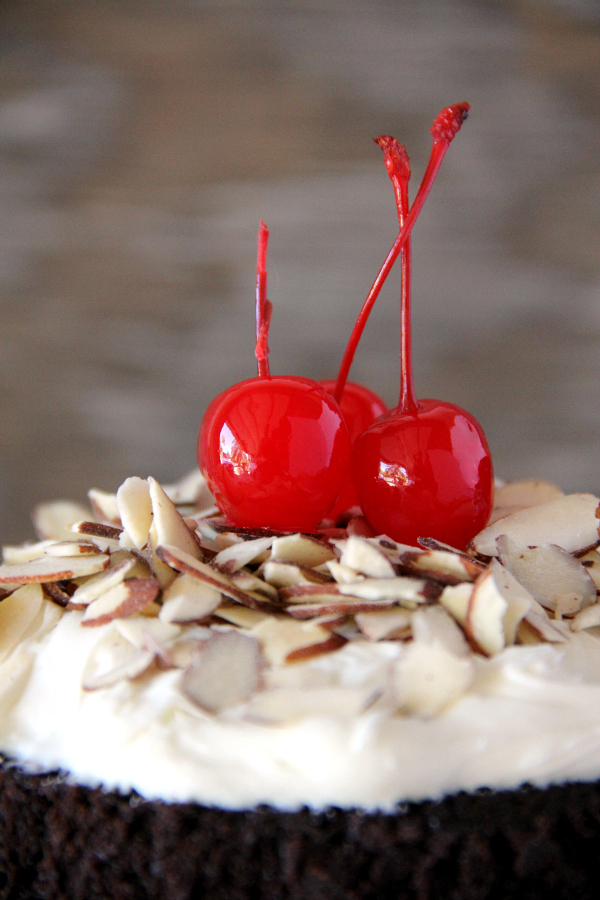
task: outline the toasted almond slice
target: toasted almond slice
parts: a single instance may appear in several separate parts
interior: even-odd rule
[[[183,624],[203,621],[209,617],[219,605],[222,599],[222,592],[189,575],[185,574],[178,576],[163,593],[163,604],[158,616],[161,622],[177,624]]]
[[[20,588],[0,602],[0,663],[4,661],[18,645],[42,609],[44,597],[41,586],[37,584],[29,584]]]
[[[63,609],[65,609],[71,605],[71,596],[56,582],[50,582],[41,584],[44,595],[55,604]]]
[[[154,652],[157,644],[166,647],[182,635],[182,630],[180,626],[159,621],[158,619],[150,619],[143,617],[116,619],[115,624],[116,630],[137,649]]]
[[[252,540],[237,542],[220,551],[212,560],[212,564],[222,571],[228,574],[232,574],[255,560],[262,555],[265,551],[270,549],[274,539],[273,537],[266,537]],[[170,541],[167,543],[174,543]]]
[[[403,654],[395,663],[393,668],[392,691],[400,710],[407,714],[428,717],[437,715],[462,696],[471,686],[475,673],[473,661],[470,657],[457,657],[442,646],[431,644],[414,642],[407,646]]]
[[[5,565],[17,565],[26,563],[44,556],[46,548],[55,545],[56,541],[47,540],[19,545],[6,545],[2,548],[3,552],[3,561]]]
[[[295,604],[287,608],[287,612],[293,619],[313,619],[324,616],[344,616],[364,612],[376,611],[389,608],[395,605],[395,600],[385,600],[371,601],[350,597],[345,598],[341,596],[337,597],[331,596],[329,600],[324,599],[318,602]]]
[[[495,490],[494,507],[517,507],[524,508],[531,507],[554,500],[565,495],[558,486],[550,482],[535,480],[522,480],[507,483]]]
[[[538,605],[538,609],[532,608],[526,613],[523,622],[545,641],[552,643],[563,643],[567,641],[565,634],[552,622],[543,608]],[[527,629],[523,630],[520,625],[516,636],[520,643],[531,643],[527,638]]]
[[[215,713],[247,701],[256,691],[260,684],[262,664],[259,642],[254,638],[241,632],[229,631],[224,633],[217,633],[199,646],[190,666],[184,673],[182,681],[182,690],[186,697],[203,709]]]
[[[334,687],[332,688],[312,689],[274,688],[257,693],[251,700],[248,710],[248,716],[259,721],[276,724],[308,717],[332,716],[345,718],[358,716],[368,708],[378,696],[371,688],[348,688]]]
[[[177,482],[163,486],[164,491],[174,504],[179,505],[186,505],[197,506],[198,508],[214,505],[214,499],[202,474],[198,468],[195,468],[180,479]]]
[[[545,544],[554,544],[570,553],[592,546],[598,539],[598,520],[595,513],[600,502],[594,495],[578,493],[564,496],[548,502],[516,512],[499,520],[479,533],[471,542],[475,550],[482,555],[493,557],[500,555],[495,542],[500,535],[505,534],[520,546],[539,546]]]
[[[570,623],[572,631],[576,632],[582,630],[600,625],[600,603],[597,603],[592,606],[587,607],[578,612]]]
[[[138,649],[134,646],[113,628],[96,644],[87,660],[82,676],[82,687],[84,691],[90,691],[111,686],[124,679],[130,680],[137,677],[145,671],[154,659],[154,653]]]
[[[228,577],[214,569],[209,565],[198,560],[176,547],[170,546],[157,547],[157,557],[177,571],[187,574],[204,582],[231,599],[250,608],[272,612],[277,608],[263,597],[257,594],[241,590],[234,585]]]
[[[87,605],[97,599],[109,590],[123,581],[128,574],[133,574],[134,569],[138,563],[134,558],[130,557],[121,561],[116,565],[112,565],[101,573],[92,577],[77,587],[71,598],[72,603]]]
[[[97,489],[90,489],[88,492],[88,497],[95,519],[104,524],[121,527],[121,522],[116,495]]]
[[[261,594],[275,603],[279,603],[279,594],[276,588],[262,579],[252,573],[245,571],[239,571],[230,576],[231,583],[241,590]]]
[[[91,538],[99,538],[118,543],[123,530],[122,528],[111,525],[101,523],[86,521],[79,521],[72,524],[70,531],[76,534],[80,534],[85,535]]]
[[[17,566],[0,566],[0,582],[10,584],[14,583],[19,584],[64,581],[100,572],[108,566],[110,557],[103,555],[94,555],[92,556],[68,557],[56,558],[45,556]]]
[[[179,547],[184,552],[197,559],[202,559],[202,553],[200,547],[173,503],[156,480],[149,476],[148,481],[156,534],[156,545],[167,545]]]
[[[215,615],[223,620],[241,628],[250,630],[256,626],[266,618],[269,614],[237,604],[231,605],[222,605],[215,611]]]
[[[439,599],[439,601],[443,608],[447,610],[460,625],[464,627],[466,622],[470,602],[473,591],[473,585],[464,583],[454,586],[449,586],[445,587]]]
[[[468,656],[470,651],[463,632],[454,619],[442,606],[436,605],[415,611],[411,620],[411,627],[414,640],[421,643],[442,647],[455,656],[460,657]]]
[[[119,488],[116,495],[119,514],[124,530],[136,548],[142,550],[147,544],[149,531],[152,523],[152,505],[148,481],[135,476],[126,479]]]
[[[262,573],[266,582],[278,588],[288,587],[296,585],[324,584],[332,582],[329,576],[323,575],[310,568],[290,563],[284,563],[277,561],[269,560],[263,564]]]
[[[475,583],[471,597],[465,625],[467,635],[475,647],[482,653],[488,656],[493,656],[500,652],[505,645],[504,618],[508,609],[508,603],[496,585],[491,568]]]
[[[336,587],[342,595],[349,595],[366,600],[391,600],[409,609],[414,609],[417,604],[423,603],[430,599],[429,594],[431,583],[420,579],[400,576],[392,579],[376,578],[365,578],[363,581],[348,585],[342,584]]]
[[[592,550],[578,559],[585,568],[595,585],[597,590],[600,590],[600,553],[596,550]]]
[[[501,535],[497,540],[498,550],[503,564],[536,600],[548,609],[555,610],[558,598],[563,595],[575,595],[579,601],[579,605],[576,609],[594,604],[597,597],[596,588],[586,568],[581,562],[559,547],[551,544],[534,547],[521,547],[507,535]]]
[[[273,541],[271,557],[277,561],[294,563],[298,565],[313,568],[335,558],[335,553],[328,544],[309,535],[299,533],[278,537]]]
[[[139,578],[131,578],[118,584],[102,595],[87,606],[81,622],[82,626],[91,627],[102,625],[117,618],[130,616],[139,611],[154,601],[159,591],[159,585],[156,579],[152,578],[143,579]]]
[[[252,634],[261,644],[263,655],[268,663],[275,666],[308,658],[337,649],[345,644],[346,640],[337,635],[332,635],[330,631],[320,626],[307,622],[298,622],[288,618],[271,616],[265,619],[253,629]]]
[[[515,643],[519,624],[535,602],[529,593],[498,560],[494,558],[491,565],[491,570],[497,587],[507,602],[508,607],[503,620],[506,645],[511,645]]]
[[[351,535],[346,542],[336,542],[337,547],[342,549],[341,564],[357,571],[373,579],[394,579],[396,574],[394,569],[388,558],[375,546],[364,538]]]
[[[44,548],[44,554],[53,557],[70,557],[96,555],[101,552],[95,544],[85,541],[65,541],[63,542],[53,542]]]
[[[389,609],[357,613],[354,619],[361,632],[371,641],[378,641],[384,639],[390,639],[408,637],[411,633],[411,619],[414,612],[396,607]]]
[[[37,535],[41,540],[48,539],[58,541],[70,540],[74,537],[68,530],[73,523],[80,520],[91,518],[89,510],[82,505],[68,501],[56,501],[48,503],[43,503],[36,506],[32,513],[33,524]]]
[[[326,564],[329,571],[338,584],[350,584],[364,580],[365,576],[355,570],[341,564],[334,559]]]

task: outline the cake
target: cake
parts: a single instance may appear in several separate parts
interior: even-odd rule
[[[309,535],[233,529],[213,506],[199,473],[165,489],[153,479],[128,478],[115,495],[90,490],[91,509],[64,502],[39,506],[33,516],[38,542],[4,549],[0,611],[0,749],[5,757],[0,776],[0,898],[174,898],[597,897],[597,856],[600,839],[600,626],[597,498],[582,493],[568,496],[545,482],[520,482],[498,489],[494,516],[465,554],[431,539],[414,548],[371,533],[362,517]]]

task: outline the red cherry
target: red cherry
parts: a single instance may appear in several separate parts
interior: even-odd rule
[[[388,407],[378,395],[365,386],[352,382],[346,382],[343,395],[339,404],[349,433],[351,444],[370,425],[380,416],[388,411]],[[360,504],[357,490],[352,476],[342,487],[334,507],[328,512],[328,518],[337,521],[341,514]],[[321,380],[321,385],[333,396],[336,386],[336,380]]]
[[[353,465],[364,514],[377,532],[414,546],[419,537],[432,537],[463,550],[470,539],[486,525],[490,515],[493,493],[493,475],[490,452],[481,426],[469,413],[455,405],[435,400],[419,400],[416,411],[407,414],[395,409],[368,428],[356,441],[353,452]]]
[[[443,109],[432,125],[433,148],[428,166],[413,206],[409,211],[408,197],[409,163],[405,148],[388,135],[376,139],[384,151],[385,164],[394,187],[400,227],[400,232],[371,290],[350,340],[338,379],[336,394],[338,398],[366,318],[399,251],[402,255],[401,339],[401,385],[399,405],[368,428],[355,442],[353,452],[353,472],[363,511],[375,530],[401,542],[414,545],[419,537],[433,537],[462,549],[487,522],[493,502],[493,476],[490,452],[482,429],[471,415],[455,405],[435,400],[416,400],[413,386],[410,325],[410,231],[429,191],[447,148],[466,117],[469,107],[465,103]]]
[[[257,270],[257,347],[258,377],[246,380],[228,389],[212,401],[203,417],[198,440],[198,461],[221,511],[233,525],[251,527],[268,527],[282,530],[313,531],[332,506],[343,483],[350,478],[350,440],[339,406],[331,395],[318,383],[309,379],[289,376],[270,376],[268,361],[268,334],[271,306],[266,297],[266,255],[268,231],[261,221]]]

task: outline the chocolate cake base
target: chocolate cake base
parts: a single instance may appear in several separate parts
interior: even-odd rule
[[[393,816],[335,809],[316,814],[306,810],[285,814],[266,807],[240,813],[188,804],[170,804],[71,785],[55,775],[29,775],[7,764],[0,769],[0,899],[46,900],[187,900],[195,897],[207,900],[398,900],[405,897],[426,900],[537,898],[578,900],[600,897],[600,784],[575,784],[551,788],[455,795],[441,801],[405,805]]]

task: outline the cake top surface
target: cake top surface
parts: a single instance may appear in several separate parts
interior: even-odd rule
[[[114,495],[90,490],[91,510],[65,502],[42,505],[33,512],[39,542],[5,549],[0,578],[4,598],[0,604],[1,748],[27,765],[68,770],[78,779],[174,800],[193,799],[237,808],[265,801],[283,806],[340,804],[390,808],[397,802],[483,786],[506,786],[600,774],[600,740],[590,752],[589,704],[600,691],[600,555],[598,551],[598,498],[585,494],[565,495],[546,482],[521,482],[499,487],[493,519],[464,554],[425,536],[414,548],[371,533],[362,517],[350,518],[347,528],[324,528],[311,535],[232,529],[219,515],[198,472],[164,489],[153,479],[128,478]],[[509,761],[500,750],[514,744]]]

